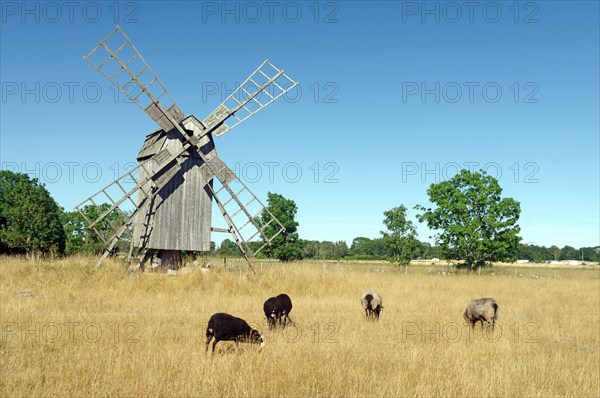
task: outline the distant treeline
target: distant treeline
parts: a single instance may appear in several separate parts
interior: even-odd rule
[[[304,259],[314,259],[337,260],[341,259],[352,260],[389,260],[391,256],[386,247],[385,240],[381,238],[372,239],[364,237],[353,238],[350,248],[345,241],[327,241],[301,240],[304,247]],[[518,248],[517,258],[521,260],[528,260],[532,262],[539,262],[569,260],[582,260],[588,262],[600,262],[600,246],[592,247],[585,247],[578,249],[568,245],[561,248],[554,246],[547,247],[530,244],[521,244]],[[445,259],[440,247],[424,242],[419,242],[420,246],[417,254],[414,259]],[[214,244],[210,245],[216,248],[212,253],[223,256],[239,256],[240,252],[235,243],[226,238],[218,248]],[[267,257],[259,253],[259,257]]]

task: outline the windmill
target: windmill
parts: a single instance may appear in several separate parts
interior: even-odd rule
[[[285,232],[284,227],[251,191],[219,157],[212,136],[222,136],[293,88],[297,83],[266,59],[263,63],[203,121],[192,115],[185,116],[159,79],[121,28],[117,27],[84,58],[125,95],[126,102],[132,102],[158,124],[159,128],[147,136],[137,157],[138,165],[75,207],[88,225],[107,248],[96,264],[97,269],[120,241],[130,240],[129,259],[135,251],[143,254],[140,267],[153,255],[167,262],[183,251],[209,251],[211,232],[229,232],[249,265],[252,258],[278,235]],[[213,200],[224,219],[227,228],[213,227],[212,219]],[[254,239],[261,239],[261,244],[252,244]]]

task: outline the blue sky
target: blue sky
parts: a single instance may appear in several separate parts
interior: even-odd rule
[[[226,92],[245,79],[266,57],[300,83],[299,88],[216,141],[220,155],[261,199],[271,190],[297,201],[301,236],[306,239],[351,241],[356,236],[379,237],[384,211],[404,203],[415,223],[413,205],[428,204],[426,190],[430,184],[452,177],[459,167],[485,169],[499,180],[504,194],[521,202],[522,241],[545,245],[593,246],[599,244],[599,150],[599,2],[586,2],[458,2],[159,2],[20,2],[2,1],[0,76],[2,87],[0,132],[0,168],[26,172],[42,181],[59,204],[69,210],[131,166],[146,134],[156,129],[153,121],[121,96],[82,58],[119,23],[185,112],[204,119],[224,98]],[[422,241],[433,234],[417,222]],[[217,242],[226,236],[214,235]]]

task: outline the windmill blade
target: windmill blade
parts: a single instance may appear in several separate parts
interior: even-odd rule
[[[96,268],[98,267],[126,232],[130,230],[139,210],[147,199],[152,193],[149,184],[136,181],[140,169],[145,166],[141,165],[129,171],[79,204],[75,207],[86,223],[89,229],[94,232],[107,248],[104,254],[98,262]],[[142,200],[138,204],[134,199],[139,191],[143,192]]]
[[[206,118],[204,123],[208,126],[208,130],[218,136],[220,136],[237,126],[250,117],[292,89],[298,84],[281,70],[277,68],[266,59],[233,93]]]
[[[164,86],[133,44],[117,24],[116,29],[103,40],[84,58],[97,70],[125,95],[127,102],[132,102],[149,116],[165,131],[169,131],[175,127],[172,121],[179,122],[185,117],[180,109]]]
[[[216,177],[221,186],[217,188],[209,186],[214,199],[228,226],[228,231],[234,236],[236,243],[246,257],[254,257],[266,246],[271,244],[274,238],[284,232],[285,228],[265,206],[220,158],[216,156],[206,162],[207,169]],[[251,247],[250,243],[259,238],[262,238],[262,242],[259,246]]]

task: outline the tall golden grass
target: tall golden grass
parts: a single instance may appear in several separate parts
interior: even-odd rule
[[[266,264],[257,267],[257,276],[235,269],[214,268],[208,273],[197,271],[176,276],[144,273],[127,274],[119,263],[109,261],[95,273],[91,257],[42,262],[38,275],[30,261],[0,257],[1,336],[0,341],[0,396],[311,396],[599,396],[600,271],[571,272],[560,277],[520,278],[510,274],[427,274],[410,269],[408,274],[389,266],[320,263]],[[226,312],[243,318],[266,335],[266,346],[262,351],[250,344],[218,343],[216,354],[205,353],[204,337],[207,319],[215,312]],[[473,334],[461,316],[469,299],[494,296],[500,305],[499,322],[493,333],[478,326]],[[292,326],[268,332],[261,309],[264,300],[284,291],[293,299]],[[366,322],[359,298],[365,288],[375,288],[384,298],[384,309],[379,322]]]

